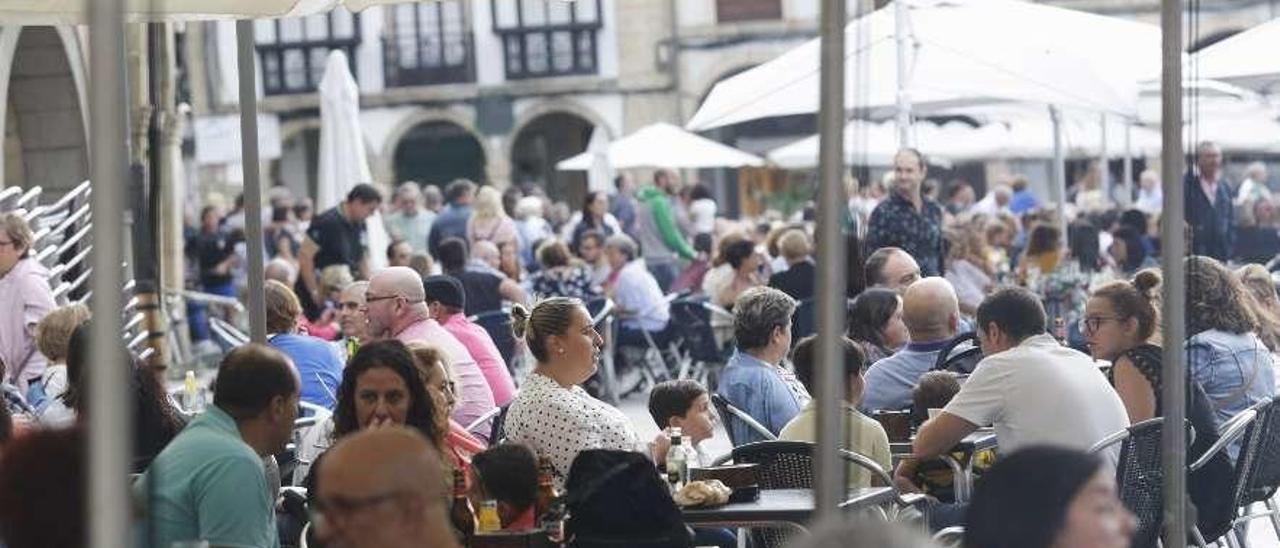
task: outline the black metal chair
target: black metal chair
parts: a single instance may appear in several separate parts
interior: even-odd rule
[[[1090,449],[1090,453],[1099,453],[1120,444],[1120,452],[1116,473],[1120,499],[1137,518],[1138,526],[1134,532],[1132,545],[1136,548],[1157,547],[1163,521],[1163,474],[1161,454],[1161,439],[1163,427],[1163,418],[1153,418],[1133,425],[1101,440]]]
[[[710,303],[706,297],[685,297],[672,302],[670,313],[672,322],[679,327],[680,337],[679,346],[683,357],[676,378],[696,380],[706,386],[713,386],[719,369],[727,362],[728,356],[725,348],[718,344],[712,324],[712,318],[717,315],[732,317],[732,314]]]
[[[793,346],[800,340],[808,336],[813,335],[816,331],[816,321],[815,316],[816,300],[812,298],[808,299],[800,300],[792,316],[792,342]]]
[[[937,359],[932,370],[937,371],[950,371],[966,375],[971,374],[979,361],[983,360],[983,354],[975,332],[969,332],[958,335],[948,343],[939,351]],[[963,347],[968,342],[971,346]]]
[[[1228,447],[1243,437],[1243,442],[1235,467],[1235,474],[1229,486],[1223,486],[1230,490],[1231,496],[1237,507],[1242,505],[1238,503],[1245,498],[1246,486],[1252,482],[1251,475],[1255,468],[1254,462],[1259,456],[1257,450],[1261,432],[1256,426],[1260,408],[1270,404],[1272,400],[1265,400],[1231,418],[1219,427],[1219,439],[1194,462],[1188,466],[1188,470],[1193,473],[1208,465],[1218,454],[1226,452]],[[1192,525],[1190,533],[1195,544],[1200,548],[1207,548],[1208,542],[1214,542],[1224,537],[1228,546],[1235,546],[1239,540],[1229,526],[1217,531],[1203,531],[1197,526]]]
[[[1242,482],[1237,488],[1237,505],[1241,511],[1241,516],[1235,520],[1235,526],[1243,525],[1254,519],[1268,518],[1280,539],[1280,512],[1274,498],[1280,483],[1280,405],[1280,399],[1271,399],[1255,405],[1252,409],[1256,410],[1258,414],[1252,426],[1251,439],[1246,438],[1246,445],[1252,440],[1253,451],[1246,453],[1243,449],[1237,463],[1237,469],[1244,468]],[[1248,513],[1249,507],[1256,503],[1263,503],[1267,511],[1256,513]]]
[[[515,375],[514,360],[516,353],[517,345],[513,330],[513,326],[510,311],[505,308],[489,311],[470,317],[470,321],[482,327],[492,339],[509,371]]]
[[[744,411],[734,406],[720,394],[712,392],[710,396],[732,445],[736,447],[745,444],[746,440],[739,440],[735,435],[733,425],[735,420],[740,423],[766,440],[776,440],[777,438],[771,431]]]

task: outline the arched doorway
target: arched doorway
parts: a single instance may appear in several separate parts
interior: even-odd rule
[[[26,187],[41,186],[45,191],[45,197],[57,197],[88,178],[88,163],[84,126],[76,84],[62,39],[54,27],[25,26],[19,36],[10,71],[5,119],[4,174],[6,184]]]
[[[287,187],[295,197],[309,196],[314,200],[317,196],[318,174],[318,158],[320,131],[318,127],[309,127],[296,132],[282,143],[280,158],[272,163],[272,184]]]
[[[394,156],[395,183],[412,180],[425,184],[445,185],[454,179],[465,178],[479,183],[485,181],[486,157],[481,144],[474,135],[459,125],[445,121],[431,121],[416,125],[405,134],[396,146]]]
[[[594,127],[592,123],[578,116],[563,112],[553,112],[535,118],[523,127],[515,136],[512,148],[512,181],[518,185],[542,186],[553,201],[565,201],[575,208],[581,203],[586,194],[587,180],[585,172],[568,172],[558,171],[555,166],[557,162],[585,151]]]

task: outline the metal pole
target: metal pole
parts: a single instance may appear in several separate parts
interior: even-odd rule
[[[125,238],[122,212],[125,208],[127,114],[125,88],[123,0],[85,0],[89,21],[89,52],[94,84],[90,91],[90,176],[96,189],[91,199],[96,235],[93,251],[93,282],[92,309],[98,311],[92,325],[91,348],[96,363],[88,371],[89,416],[88,421],[89,531],[90,546],[101,548],[131,545],[128,477],[131,459],[131,399],[121,396],[129,392],[129,368],[121,359],[123,280],[122,256]]]
[[[240,108],[243,180],[247,247],[248,251],[248,306],[246,311],[249,317],[251,341],[265,344],[266,337],[264,291],[264,245],[261,209],[262,205],[258,141],[254,24],[253,20],[238,20],[236,24],[237,46],[237,57],[239,73],[239,104]]]
[[[1113,183],[1109,170],[1109,153],[1107,123],[1107,114],[1102,112],[1099,116],[1100,132],[1100,155],[1099,162],[1100,174],[1100,186],[1108,200],[1112,199]]]
[[[1163,44],[1162,53],[1162,145],[1161,164],[1164,190],[1161,229],[1161,248],[1164,282],[1163,347],[1164,379],[1162,390],[1164,421],[1162,444],[1164,480],[1164,546],[1180,546],[1186,544],[1187,507],[1186,502],[1186,432],[1183,426],[1186,415],[1186,365],[1184,356],[1186,279],[1184,256],[1187,252],[1184,231],[1185,215],[1181,176],[1183,172],[1182,113],[1182,0],[1162,0],[1161,16]]]
[[[844,330],[846,311],[846,248],[841,230],[842,211],[845,206],[843,195],[844,152],[843,148],[845,67],[844,29],[846,20],[846,0],[824,0],[822,4],[819,132],[820,136],[819,166],[818,261],[821,266],[817,276],[819,303],[817,314],[819,349],[818,358],[820,383],[817,398],[817,441],[815,492],[817,518],[834,517],[846,493],[845,469],[837,450],[844,445],[845,415],[843,411],[847,381],[844,375],[843,354],[840,343]]]
[[[908,30],[908,7],[906,1],[894,1],[895,15],[895,29],[897,74],[896,119],[900,148],[912,146],[911,133],[911,114],[912,106],[908,88],[908,72],[907,51],[910,46],[907,34]]]
[[[1056,203],[1056,210],[1061,231],[1062,237],[1066,242],[1067,232],[1066,205],[1067,194],[1066,189],[1065,160],[1065,152],[1063,146],[1062,116],[1059,107],[1050,105],[1049,109],[1053,131],[1053,151],[1054,157],[1052,169],[1052,181],[1050,189],[1050,199]]]

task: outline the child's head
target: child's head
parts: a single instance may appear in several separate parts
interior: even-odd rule
[[[912,410],[912,422],[917,425],[922,424],[928,417],[928,410],[932,408],[944,408],[961,388],[956,373],[945,371],[931,371],[921,376],[912,392],[913,405]]]
[[[862,375],[866,360],[863,353],[856,343],[847,337],[842,337],[840,343],[843,360],[844,376],[846,383],[846,400],[851,404],[856,405],[860,403],[864,385]],[[810,336],[801,340],[792,351],[792,361],[796,377],[812,395],[816,393],[819,380],[817,366],[818,341],[816,336]]]
[[[683,435],[690,436],[695,445],[713,436],[715,418],[707,390],[696,381],[686,379],[660,383],[651,390],[649,401],[649,409],[652,417],[659,428],[680,427]]]
[[[538,469],[535,455],[527,446],[512,443],[494,446],[474,456],[471,465],[473,478],[470,494],[473,505],[478,506],[483,500],[496,500],[498,511],[504,529],[517,520],[536,503],[538,484]]]

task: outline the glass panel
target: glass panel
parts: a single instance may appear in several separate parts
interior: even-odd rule
[[[455,66],[460,66],[465,64],[467,52],[465,45],[465,37],[458,34],[450,34],[445,37],[444,46],[444,60],[446,65]]]
[[[561,73],[572,72],[574,68],[573,40],[572,35],[569,31],[560,31],[552,34],[552,62],[553,72]]]
[[[264,20],[260,19],[255,21],[255,40],[257,44],[270,44],[276,41],[275,20]]]
[[[547,73],[549,61],[546,54],[547,36],[541,33],[530,33],[525,35],[526,57],[527,71],[532,74],[536,74]]]
[[[434,3],[425,3],[423,4],[418,4],[418,11],[420,19],[420,28],[423,35],[426,36],[433,35],[438,33],[438,6]]]
[[[490,0],[492,8],[493,17],[495,28],[502,29],[508,29],[517,27],[517,2],[520,0]]]
[[[421,57],[421,62],[423,67],[437,67],[440,65],[441,45],[438,35],[434,34],[424,36],[422,40]]]
[[[545,25],[547,21],[547,0],[518,0],[521,5],[521,12],[523,15],[522,24],[525,28]]]
[[[330,50],[324,47],[310,49],[311,62],[309,79],[307,85],[308,88],[313,88],[317,86],[322,77],[327,64],[327,60]],[[348,54],[348,59],[350,62],[350,57]]]
[[[448,33],[458,33],[463,31],[465,26],[465,19],[463,9],[463,2],[457,1],[451,1],[449,2],[441,2],[440,5],[444,22],[444,27]]]
[[[331,12],[333,24],[333,29],[332,38],[351,39],[356,36],[356,21],[354,16],[344,8],[338,8]]]
[[[595,72],[595,51],[594,47],[595,41],[595,35],[594,31],[578,31],[576,35],[578,43],[578,68],[584,71]]]
[[[417,6],[413,4],[399,4],[392,7],[395,7],[393,30],[397,37],[401,39],[411,38],[416,31],[415,26],[415,13]]]
[[[284,51],[284,83],[282,87],[287,90],[305,89],[306,81],[305,58],[303,50],[295,49]]]
[[[310,41],[319,41],[329,38],[329,19],[326,13],[305,17],[305,40]]]
[[[575,2],[554,1],[545,3],[548,9],[548,23],[553,25],[570,24],[570,13]]]
[[[297,42],[303,40],[302,20],[298,18],[280,19],[280,34],[278,38],[278,42]]]
[[[261,56],[263,70],[264,86],[264,90],[274,90],[279,88],[281,84],[280,79],[280,68],[276,56],[273,54],[266,54]]]
[[[581,23],[587,23],[598,22],[599,18],[597,0],[578,0],[573,3],[573,8],[576,12],[576,22]]]
[[[524,73],[524,68],[521,57],[520,40],[520,35],[509,35],[504,37],[505,45],[507,68],[509,73],[515,75]]]

